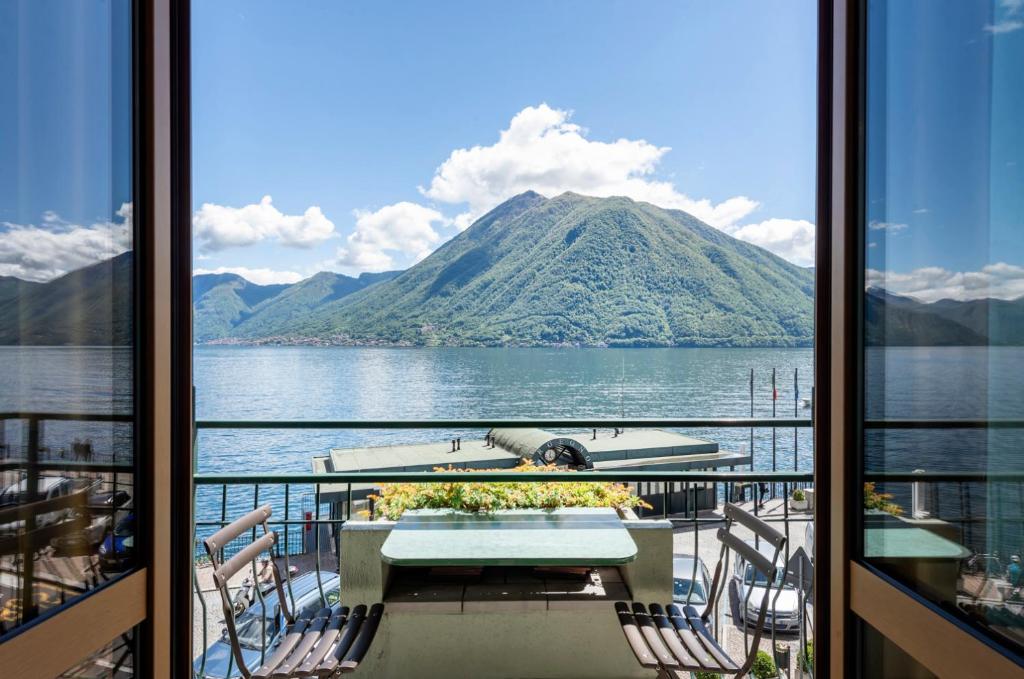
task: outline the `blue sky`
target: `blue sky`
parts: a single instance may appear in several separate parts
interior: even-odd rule
[[[812,0],[765,2],[379,2],[195,0],[193,8],[194,227],[197,271],[236,270],[259,282],[292,281],[324,269],[353,273],[410,266],[502,200],[530,187],[551,196],[567,189],[594,195],[622,194],[689,211],[722,230],[806,266],[813,257],[816,3]],[[1024,130],[1024,0],[918,1],[893,4],[887,15],[872,3],[873,107],[870,129],[869,280],[910,295],[1024,295]],[[42,0],[0,5],[0,88],[18,95],[19,107],[0,107],[1,151],[16,162],[0,165],[0,273],[41,280],[126,247],[131,203],[124,61],[126,0],[84,5]]]
[[[346,271],[407,266],[512,192],[534,187],[546,194],[567,189],[631,189],[636,197],[665,196],[682,207],[708,199],[707,215],[732,228],[779,217],[808,230],[814,211],[815,17],[812,0],[777,3],[583,2],[527,2],[361,3],[199,2],[194,9],[194,199],[197,212],[207,203],[238,208],[272,196],[274,210],[297,217],[317,205],[337,234],[312,248],[283,247],[277,231],[246,247],[221,247],[215,225],[232,217],[222,212],[202,221],[196,266],[205,269],[233,266],[291,271],[305,275],[320,267]],[[457,149],[494,146],[517,114],[533,110],[548,140],[482,153],[452,171],[454,188],[430,193],[436,170]],[[394,231],[413,244],[407,249],[374,249],[390,219],[410,222]],[[543,187],[496,165],[540,162],[548,181]],[[371,219],[379,210],[404,202],[433,210],[443,218],[428,223],[437,240],[415,225],[434,215],[395,210]],[[611,158],[625,167],[588,180],[573,161],[601,167]],[[347,241],[360,220],[355,211],[368,216],[356,244]],[[590,143],[612,143],[623,138],[634,145],[616,149]],[[657,187],[630,185],[630,179],[662,184]],[[726,203],[741,196],[749,203]],[[260,219],[253,208],[246,219]]]

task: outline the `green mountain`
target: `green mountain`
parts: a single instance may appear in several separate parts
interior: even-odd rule
[[[1024,346],[1024,298],[1008,301],[988,298],[964,301],[945,299],[930,303],[924,303],[912,298],[893,294],[879,289],[868,289],[865,299],[866,336],[868,346]]]
[[[368,287],[397,276],[400,271],[377,273],[364,273],[356,278],[330,272],[322,272],[290,286],[286,286],[277,294],[259,302],[244,312],[237,323],[230,329],[217,337],[245,338],[250,339],[293,335],[291,329],[294,325],[303,323],[308,316],[324,305],[329,304]],[[196,332],[196,341],[202,341]]]
[[[232,329],[249,316],[258,304],[279,294],[289,286],[284,284],[266,285],[257,285],[235,274],[201,274],[193,277],[193,335],[196,342],[204,342],[223,337],[230,333]]]
[[[810,346],[813,335],[813,274],[753,245],[735,239],[679,210],[667,210],[625,198],[594,198],[568,193],[549,199],[529,191],[502,204],[419,263],[393,279],[320,307],[301,320],[293,319],[289,326],[262,329],[277,336],[315,337],[334,342],[431,345],[732,346]]]
[[[132,287],[133,277],[132,252],[126,252],[111,259],[76,270],[46,283],[33,283],[7,277],[0,282],[0,331],[0,345],[91,345],[95,346],[128,345],[132,340]]]

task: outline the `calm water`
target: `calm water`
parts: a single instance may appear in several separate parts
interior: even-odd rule
[[[772,416],[771,373],[775,368],[779,398],[774,404],[779,417],[808,416],[811,411],[795,407],[796,397],[810,397],[813,384],[811,349],[541,349],[238,347],[197,347],[194,352],[198,419],[378,419],[580,417],[743,417],[751,415],[749,376],[754,369],[754,416]],[[870,417],[1024,417],[1024,348],[898,348],[870,351],[865,359],[871,388],[865,407]],[[130,354],[126,350],[85,348],[1,348],[0,359],[0,410],[127,412],[131,406]],[[482,431],[203,431],[199,438],[199,472],[251,471],[302,472],[310,470],[310,458],[337,447],[478,437]],[[999,471],[1024,469],[1024,455],[1016,431],[935,432],[907,431],[872,434],[865,443],[868,468],[901,472],[913,469]],[[48,424],[43,442],[56,455],[76,436],[91,439],[101,460],[125,450],[128,430],[114,425]],[[811,430],[779,429],[775,436],[775,466],[780,469],[812,470]],[[751,443],[750,429],[688,430],[733,451]],[[755,469],[772,469],[773,439],[770,429],[754,433]],[[16,452],[25,438],[18,424],[7,423],[0,436]],[[198,496],[201,516],[219,510],[219,497],[204,491]],[[967,498],[968,511],[984,511],[985,495]],[[279,500],[277,491],[267,488],[261,500]],[[250,494],[231,498],[231,504],[253,502]]]

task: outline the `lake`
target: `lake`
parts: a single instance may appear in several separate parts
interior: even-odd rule
[[[750,417],[750,370],[754,371],[753,416],[772,416],[772,369],[776,371],[778,417],[809,417],[811,411],[797,407],[797,399],[811,396],[813,384],[812,349],[610,349],[284,347],[199,346],[194,350],[197,419],[380,419],[582,417]],[[865,361],[871,387],[865,403],[869,417],[914,418],[1024,417],[1024,348],[893,348],[868,350]],[[0,410],[126,412],[131,403],[130,353],[122,348],[0,348]],[[484,432],[412,430],[370,431],[206,431],[200,432],[198,469],[202,472],[253,471],[308,472],[312,455],[325,455],[330,448],[481,437]],[[870,433],[864,453],[871,470],[1007,471],[1024,469],[1019,431],[894,431]],[[120,424],[49,423],[43,437],[52,454],[67,449],[74,436],[91,439],[101,460],[128,450],[129,430]],[[777,469],[811,471],[813,454],[811,430],[778,429],[775,438],[775,462]],[[716,441],[725,449],[737,450],[751,441],[750,429],[693,429],[686,433]],[[754,431],[754,468],[772,469],[772,430],[762,429]],[[7,423],[0,438],[16,452],[25,438],[17,424]],[[207,490],[199,494],[199,514],[208,515],[219,503]],[[985,510],[984,493],[966,499],[969,514]],[[965,501],[952,495],[943,502]],[[268,489],[267,500],[278,494]]]

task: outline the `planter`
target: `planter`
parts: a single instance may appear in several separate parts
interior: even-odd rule
[[[807,499],[801,500],[795,500],[791,498],[789,501],[790,508],[795,511],[806,511],[809,507],[809,503]]]

